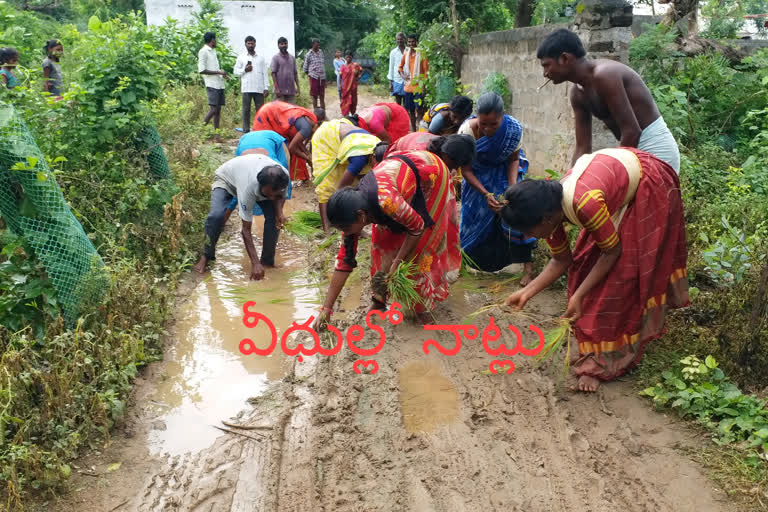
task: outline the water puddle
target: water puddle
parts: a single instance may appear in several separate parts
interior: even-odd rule
[[[248,280],[249,260],[240,237],[235,235],[219,244],[216,264],[212,266],[210,277],[197,285],[188,303],[180,310],[176,325],[177,342],[166,354],[165,374],[157,386],[151,403],[157,418],[149,438],[150,451],[155,454],[166,453],[174,455],[201,450],[211,445],[222,432],[214,428],[244,408],[247,399],[262,394],[270,381],[282,378],[289,362],[278,346],[270,356],[242,355],[238,345],[243,338],[251,338],[259,349],[267,347],[272,340],[267,327],[248,328],[243,325],[242,304],[249,299],[257,303],[255,310],[265,315],[273,322],[279,336],[295,321],[302,322],[317,312],[319,302],[328,284],[318,285],[317,278],[306,271],[306,247],[299,241],[283,234],[280,239],[275,269],[267,269],[265,280],[258,282]]]
[[[440,374],[439,366],[436,362],[426,361],[420,361],[401,368],[399,372],[401,412],[405,428],[411,433],[420,432],[431,432],[439,425],[452,422],[458,415],[458,397],[456,389],[450,380]]]

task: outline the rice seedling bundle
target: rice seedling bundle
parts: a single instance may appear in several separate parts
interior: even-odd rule
[[[330,247],[334,243],[341,239],[341,232],[335,231],[324,240],[318,244],[318,249],[326,249]]]
[[[479,266],[469,257],[463,249],[460,249],[461,260],[460,275],[462,277],[469,277],[471,278],[476,276],[469,270],[479,270]]]
[[[570,367],[570,352],[572,336],[571,327],[571,323],[569,319],[560,319],[557,326],[545,333],[545,342],[542,351],[536,356],[535,360],[537,366],[545,361],[555,359],[564,345],[566,348],[563,364],[563,372],[566,376]]]
[[[461,320],[461,324],[468,324],[473,319],[479,315],[486,313],[496,308],[504,308],[505,306],[504,302],[499,303],[495,303],[484,306],[469,314]]]
[[[304,210],[295,212],[292,216],[292,220],[286,223],[284,227],[286,231],[302,238],[312,238],[321,232],[322,225],[322,221],[319,213],[311,211],[302,211]]]
[[[402,262],[397,266],[396,270],[386,277],[386,288],[387,294],[391,302],[398,302],[406,309],[411,309],[417,304],[423,304],[423,299],[415,289],[415,281],[409,276],[416,275],[416,265],[412,262]],[[377,278],[375,274],[371,284],[374,292],[378,293],[377,288],[381,287],[380,278]]]
[[[522,274],[516,274],[510,278],[495,283],[488,288],[491,293],[498,293],[504,290],[505,287],[515,281],[519,281],[522,277]]]

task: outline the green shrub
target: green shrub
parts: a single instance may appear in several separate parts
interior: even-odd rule
[[[760,454],[754,448],[760,448],[764,451],[768,450],[768,410],[764,401],[752,395],[743,394],[736,385],[729,380],[718,366],[717,361],[710,354],[703,362],[697,356],[688,356],[682,360],[673,368],[662,373],[663,381],[644,390],[641,394],[650,397],[657,406],[671,408],[678,411],[683,417],[693,418],[712,431],[712,440],[720,445],[743,442],[745,448],[751,448],[750,459],[756,464],[760,464]]]
[[[494,72],[489,74],[483,82],[482,87],[482,92],[494,92],[498,94],[502,97],[506,109],[510,109],[512,105],[513,99],[512,92],[509,87],[507,77],[502,73],[498,72]]]

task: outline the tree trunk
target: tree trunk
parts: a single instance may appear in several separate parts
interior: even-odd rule
[[[536,4],[536,0],[519,0],[515,18],[515,28],[527,27],[531,26],[532,17]]]
[[[455,41],[458,46],[459,43],[459,30],[456,5],[456,0],[451,0],[450,3],[452,22],[454,31],[454,35]]]
[[[766,294],[768,294],[768,259],[766,259],[761,272],[760,281],[753,300],[748,331],[751,337],[746,342],[742,348],[739,357],[739,361],[741,365],[748,365],[754,353],[760,349],[760,337],[766,312]]]
[[[404,14],[405,8],[405,0],[402,0],[401,5],[401,32],[403,32],[404,34],[405,29],[404,18],[405,12]]]
[[[666,14],[663,23],[672,26],[676,26],[683,34],[683,28],[688,31],[683,35],[686,37],[694,37],[698,32],[698,25],[697,21],[698,17],[699,0],[659,0],[659,3],[671,5]],[[685,27],[682,26],[685,23]]]

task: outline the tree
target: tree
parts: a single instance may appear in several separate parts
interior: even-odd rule
[[[683,22],[686,26],[688,38],[694,36],[698,33],[698,16],[699,0],[658,0],[660,4],[669,4],[670,6],[662,23],[672,26],[677,26],[682,28],[678,23]]]
[[[405,13],[405,25],[415,24],[418,31],[422,32],[433,23],[443,21],[452,22],[452,11],[455,11],[458,24],[472,19],[473,32],[483,32],[501,30],[512,28],[512,17],[509,10],[513,5],[510,0],[496,0],[480,2],[473,0],[433,0],[428,2],[412,0],[406,0],[404,5]]]
[[[346,48],[355,49],[362,38],[367,34],[375,31],[378,26],[379,10],[374,3],[367,0],[294,0],[294,8],[296,28],[296,45],[298,49],[309,48],[311,39],[316,37],[326,44],[332,41],[340,44]]]
[[[515,18],[515,28],[519,28],[531,26],[534,11],[536,4],[536,0],[520,0],[517,7]]]
[[[656,13],[655,8],[656,0],[632,0],[633,5],[647,5],[651,8],[651,12],[655,17]]]

